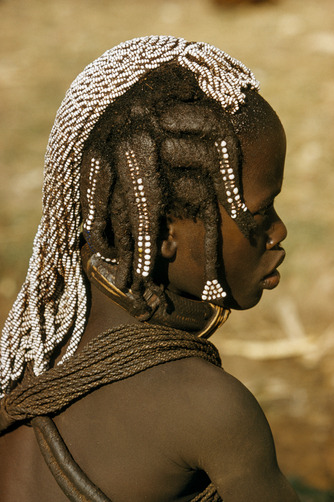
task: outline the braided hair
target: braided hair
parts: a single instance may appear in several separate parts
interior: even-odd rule
[[[203,292],[203,299],[211,299],[213,294],[225,296],[216,278],[218,226],[218,202],[222,203],[245,235],[249,235],[253,220],[243,201],[239,169],[239,144],[228,116],[235,114],[246,99],[245,89],[258,90],[258,82],[245,66],[221,51],[204,43],[192,43],[172,37],[145,37],[126,42],[108,51],[86,68],[74,81],[58,111],[46,151],[43,196],[43,215],[34,241],[33,250],[26,279],[5,324],[1,339],[1,391],[3,396],[21,378],[26,364],[30,364],[35,376],[45,371],[55,350],[65,339],[70,340],[61,362],[69,358],[77,348],[85,327],[87,312],[87,295],[80,255],[81,230],[92,251],[106,261],[116,260],[118,264],[116,281],[119,288],[132,287],[139,307],[144,309],[143,287],[153,287],[152,274],[157,253],[157,242],[162,219],[169,213],[202,218],[206,229],[205,251],[207,283]]]

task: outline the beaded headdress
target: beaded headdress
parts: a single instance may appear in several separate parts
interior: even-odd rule
[[[149,36],[125,42],[108,51],[88,66],[72,83],[57,113],[46,151],[43,193],[43,215],[34,241],[33,250],[26,279],[9,315],[3,330],[1,340],[1,383],[2,395],[10,389],[11,383],[19,379],[27,362],[31,362],[33,371],[37,375],[46,370],[51,356],[58,345],[70,334],[70,340],[62,361],[70,357],[76,350],[85,327],[87,302],[79,245],[82,220],[80,204],[80,170],[83,148],[93,128],[108,106],[129,89],[146,73],[172,60],[193,73],[204,93],[221,104],[222,108],[234,114],[245,101],[244,88],[258,89],[259,85],[250,71],[243,64],[216,48],[205,43],[189,42],[183,39],[166,36]],[[223,141],[215,144],[222,160],[220,167],[230,205],[230,217],[238,219],[238,213],[246,210],[235,183],[226,146]],[[145,209],[145,196],[141,192],[140,175],[133,152],[128,151],[127,160],[135,188],[140,192],[144,230],[138,234],[138,242],[149,243],[148,218]],[[83,223],[85,229],[89,231],[90,221],[94,219],[94,180],[99,168],[99,160],[92,159],[92,183],[87,198],[91,201],[89,214]],[[217,280],[208,281],[202,297],[209,300],[224,293]],[[148,243],[142,261],[136,264],[137,274],[147,275],[151,267]]]

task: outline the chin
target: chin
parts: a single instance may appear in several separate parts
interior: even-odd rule
[[[248,295],[244,297],[237,300],[233,298],[233,297],[229,299],[230,298],[225,299],[224,303],[224,307],[229,308],[235,310],[247,310],[252,308],[258,304],[261,299],[263,292],[264,291],[261,291],[257,293],[259,294]]]

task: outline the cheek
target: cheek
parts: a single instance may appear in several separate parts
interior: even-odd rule
[[[258,268],[261,255],[257,250],[249,249],[240,249],[239,251],[231,254],[225,254],[224,259],[226,270],[226,276],[229,283],[232,279],[234,283],[242,283],[244,287],[248,281],[249,282],[256,273],[257,268]]]
[[[261,278],[258,268],[258,261],[248,256],[248,260],[238,267],[231,267],[226,274],[226,280],[230,290],[231,298],[229,299],[231,302],[229,306],[238,309],[248,309],[256,305],[260,299],[263,291],[260,284]]]
[[[232,251],[223,249],[223,258],[225,269],[226,278],[229,285],[232,290],[235,285],[240,283],[242,284],[245,280],[249,279],[250,272],[254,269],[255,259],[252,252],[249,252],[245,249],[241,249]]]
[[[204,282],[204,261],[202,265],[202,255],[199,260],[195,259],[196,255],[195,253],[191,254],[191,248],[189,248],[189,253],[182,257],[182,253],[177,253],[175,260],[169,264],[168,274],[169,284],[169,288],[182,294],[194,296],[199,298],[202,293]]]
[[[256,246],[251,245],[250,242],[241,235],[240,239],[235,239],[232,245],[226,243],[223,247],[223,258],[226,281],[232,297],[232,307],[237,308],[245,309],[253,307],[259,300],[262,294],[261,281],[263,273],[263,264],[265,248],[264,242],[257,242]]]
[[[226,278],[238,282],[247,280],[248,276],[251,277],[255,274],[261,262],[262,257],[266,250],[265,238],[264,235],[258,236],[252,244],[241,232],[236,224],[224,211],[222,214],[222,236],[223,240],[222,251],[222,256],[225,270]]]
[[[169,263],[168,274],[169,284],[169,288],[177,291],[182,294],[186,294],[197,297],[201,296],[204,284],[205,269],[204,246],[204,232],[203,225],[199,223],[188,222],[187,226],[182,222],[178,226],[177,252],[174,260]]]

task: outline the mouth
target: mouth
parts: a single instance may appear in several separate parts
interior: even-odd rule
[[[277,287],[280,281],[280,277],[281,277],[279,272],[277,269],[285,259],[285,252],[282,248],[282,252],[280,258],[271,272],[265,276],[262,280],[262,285],[263,289],[271,290]]]
[[[271,290],[277,287],[280,281],[280,275],[279,271],[275,269],[273,272],[264,277],[262,281],[262,285],[263,289]]]

